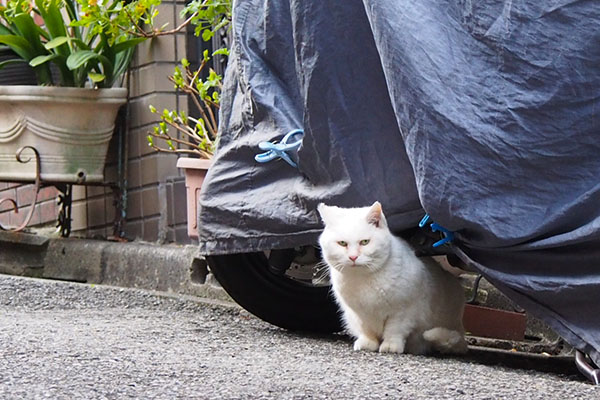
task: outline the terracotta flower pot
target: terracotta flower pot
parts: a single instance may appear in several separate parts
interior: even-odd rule
[[[187,220],[188,236],[194,239],[198,239],[198,200],[203,181],[211,164],[211,160],[192,158],[179,158],[177,162],[177,167],[184,169],[186,190],[187,212]]]

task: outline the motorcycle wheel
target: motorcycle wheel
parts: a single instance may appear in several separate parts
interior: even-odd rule
[[[215,277],[229,295],[240,305],[248,311],[263,320],[272,324],[286,329],[322,333],[338,332],[342,329],[339,312],[329,286],[313,286],[273,272],[269,269],[267,257],[262,253],[244,253],[230,255],[208,256],[207,261],[210,268]]]

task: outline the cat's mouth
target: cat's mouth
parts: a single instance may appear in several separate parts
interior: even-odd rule
[[[354,262],[348,262],[345,267],[352,269],[369,269],[367,264],[366,264],[359,262],[358,263]]]

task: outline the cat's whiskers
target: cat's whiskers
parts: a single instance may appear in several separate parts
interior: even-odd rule
[[[373,263],[367,262],[362,265],[364,266],[370,271],[375,271],[377,269],[375,265]]]
[[[326,281],[327,277],[324,273],[323,275],[318,276],[317,278],[313,280],[313,284],[318,285],[319,285]]]
[[[341,273],[343,273],[343,271],[346,267],[346,264],[344,263],[338,263],[331,266]]]
[[[324,282],[328,281],[329,277],[329,265],[325,262],[327,261],[322,260],[315,265],[315,271],[313,275],[317,278],[313,280],[314,284],[318,285],[323,283]]]

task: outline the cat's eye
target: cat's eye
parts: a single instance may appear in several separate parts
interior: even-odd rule
[[[365,240],[362,240],[358,243],[362,246],[365,246],[369,244],[370,240],[368,239],[363,239]]]
[[[344,241],[339,241],[337,242],[338,244],[339,245],[343,247],[347,247],[348,243]]]

